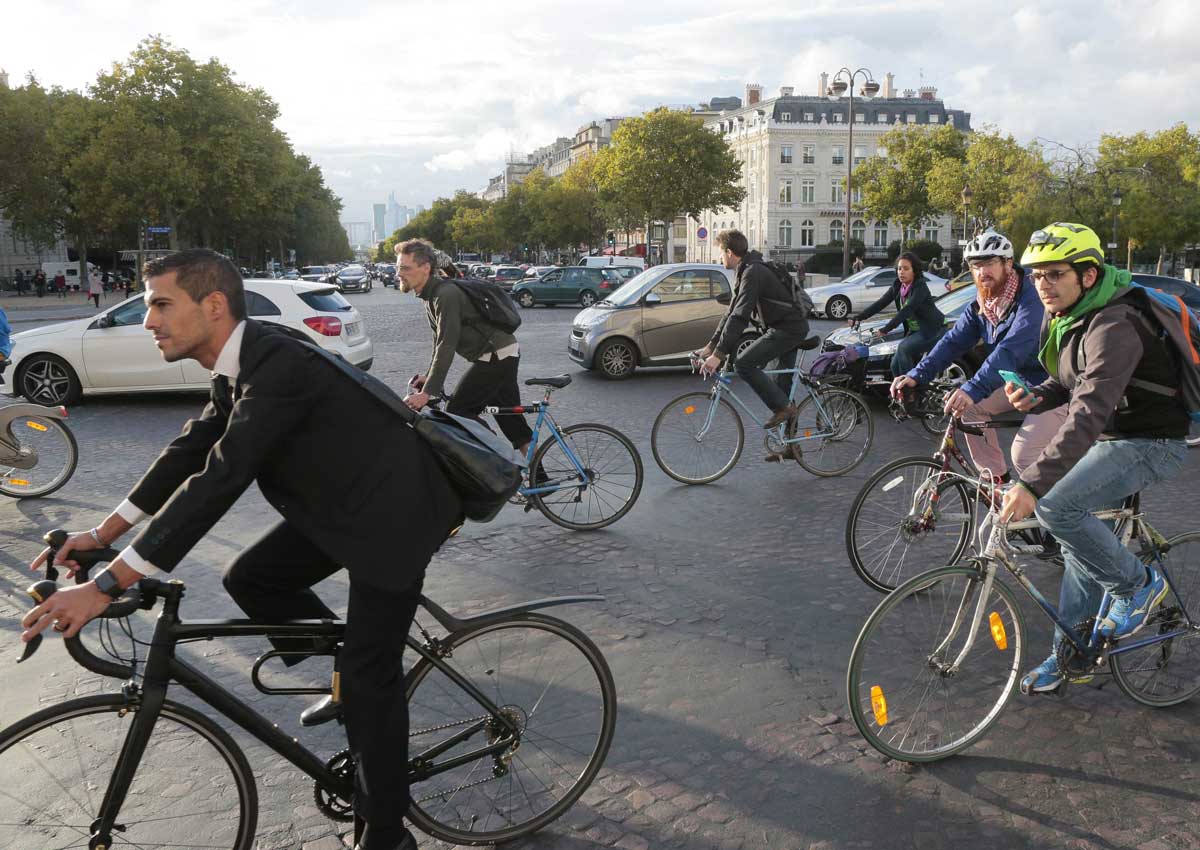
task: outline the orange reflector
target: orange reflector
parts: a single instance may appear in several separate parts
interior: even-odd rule
[[[886,726],[888,722],[887,711],[887,704],[881,688],[877,685],[871,687],[870,691],[872,708],[875,719],[879,726]]]
[[[1003,650],[1007,650],[1007,638],[1005,629],[1000,617],[997,612],[994,611],[989,614],[989,623],[992,637],[998,649]]]
[[[30,485],[30,482],[28,480],[9,478],[8,482],[9,485],[21,487]]]
[[[41,432],[45,432],[49,429],[40,423],[31,420],[27,420],[24,424],[28,427]]]
[[[684,413],[687,415],[694,413],[696,409],[694,405],[689,405],[684,408]]]
[[[812,430],[810,429],[805,429],[804,434],[805,438],[813,436],[812,435]]]

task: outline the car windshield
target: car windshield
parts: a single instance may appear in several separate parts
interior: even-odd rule
[[[942,313],[949,318],[956,318],[967,304],[974,300],[976,296],[976,290],[974,286],[970,286],[953,291],[935,300],[935,304]]]
[[[307,275],[313,275],[324,274],[327,269],[323,266],[311,266],[302,268],[302,274]]]
[[[861,271],[853,274],[841,281],[841,284],[863,283],[874,274],[879,271],[881,267],[872,266],[865,268]]]
[[[352,276],[360,276],[365,274],[365,270],[359,266],[349,266],[341,270],[340,274]]]
[[[619,307],[634,303],[655,283],[656,283],[670,271],[664,271],[664,267],[657,267],[643,272],[628,281],[617,290],[598,303],[602,306]]]

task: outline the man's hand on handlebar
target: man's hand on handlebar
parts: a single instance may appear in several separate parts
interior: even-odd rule
[[[906,375],[902,375],[894,379],[889,388],[889,396],[894,399],[902,400],[904,396],[904,390],[909,387],[915,388],[919,385],[916,380]]]
[[[97,542],[88,531],[72,533],[59,549],[53,561],[54,566],[67,570],[69,576],[73,577],[80,567],[78,563],[72,559],[70,555],[72,551],[86,551],[104,548],[101,543]],[[33,561],[30,566],[31,570],[36,572],[46,564],[52,548],[46,547]]]
[[[717,354],[710,354],[701,361],[699,370],[700,374],[703,378],[708,378],[717,373],[720,369],[723,358]]]
[[[62,587],[48,599],[34,608],[23,618],[21,640],[27,643],[52,625],[56,631],[63,633],[66,638],[74,637],[89,622],[103,613],[114,600],[98,589],[93,581],[84,584]]]

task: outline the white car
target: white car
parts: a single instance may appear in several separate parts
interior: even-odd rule
[[[829,319],[843,319],[868,307],[881,297],[886,289],[896,282],[896,270],[891,267],[869,266],[839,282],[809,289],[808,293],[813,300],[815,312]],[[931,292],[936,295],[945,292],[945,279],[931,274],[927,270],[924,274]],[[883,313],[895,312],[890,305]]]
[[[159,391],[209,391],[212,374],[190,358],[174,363],[165,363],[149,332],[141,326],[147,308],[141,295],[123,301],[93,317],[45,326],[13,335],[12,363],[4,376],[10,380],[3,391],[43,405],[70,405],[83,395]],[[301,330],[326,350],[363,369],[369,369],[373,360],[373,346],[359,312],[332,285],[276,280],[251,279],[244,282],[249,317]]]

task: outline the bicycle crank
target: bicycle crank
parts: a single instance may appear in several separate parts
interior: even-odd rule
[[[316,806],[325,816],[334,821],[349,822],[354,818],[351,799],[344,798],[330,790],[323,787],[318,783],[314,785],[314,798]],[[350,751],[346,749],[337,753],[327,761],[326,768],[337,777],[345,782],[345,787],[353,788],[356,766]]]

